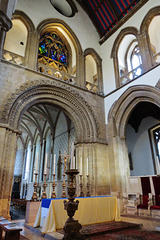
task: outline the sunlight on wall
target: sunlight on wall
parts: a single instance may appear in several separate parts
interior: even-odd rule
[[[13,53],[17,54],[21,56],[25,56],[25,51],[27,39],[27,36],[28,34],[26,26],[19,20],[12,20],[13,26],[9,32],[7,33],[5,42],[4,49]]]

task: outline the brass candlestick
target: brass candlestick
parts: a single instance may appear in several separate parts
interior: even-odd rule
[[[62,189],[63,187],[62,196],[60,197],[65,198],[66,198],[65,187],[66,183],[65,185],[65,173],[63,174],[63,178]]]
[[[85,175],[87,176],[87,192],[86,196],[89,197],[90,197],[90,193],[89,188],[90,187],[89,180],[89,175]]]
[[[73,215],[74,217],[75,212],[78,208],[79,201],[78,200],[74,201],[75,197],[76,188],[74,182],[75,175],[76,175],[79,173],[78,170],[74,169],[71,169],[65,172],[67,173],[65,174],[69,175],[70,179],[70,184],[68,188],[68,195],[69,195],[68,199],[69,201],[64,200],[64,209],[67,210],[67,213],[69,217],[67,220],[63,229],[65,233],[64,234],[63,240],[70,240],[72,239],[81,240],[83,239],[81,233],[79,232],[82,227],[78,220],[74,220]]]
[[[53,175],[53,182],[52,186],[53,190],[52,193],[51,198],[56,198],[55,187],[56,186],[55,181],[55,174],[51,174]]]
[[[47,186],[46,181],[47,174],[45,172],[44,176],[44,180],[43,187],[42,199],[43,199],[47,198],[46,189]]]
[[[34,189],[33,196],[32,194],[32,199],[33,201],[37,201],[38,198],[37,193],[37,187],[38,183],[37,185],[37,179],[38,173],[34,173],[35,177],[35,181],[33,185]]]
[[[80,193],[79,197],[84,197],[83,189],[82,176],[84,175],[80,175],[80,185],[79,183],[80,189]]]

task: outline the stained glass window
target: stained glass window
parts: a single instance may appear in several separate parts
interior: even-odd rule
[[[62,40],[58,35],[56,32],[46,32],[46,33],[42,35],[40,39],[38,56],[39,62],[42,62],[42,58],[44,64],[45,62],[52,66],[53,65],[49,64],[54,62],[59,70],[64,67],[67,68],[67,53],[68,53],[65,45]]]

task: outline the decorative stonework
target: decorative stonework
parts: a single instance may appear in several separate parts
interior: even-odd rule
[[[21,117],[26,109],[31,106],[38,103],[52,103],[62,108],[66,113],[72,120],[74,124],[76,131],[76,142],[96,142],[99,131],[98,123],[96,119],[95,115],[92,109],[85,100],[78,92],[74,90],[62,83],[49,80],[37,80],[28,82],[22,85],[18,88],[5,100],[3,105],[0,110],[0,123],[8,123],[12,127],[16,129],[18,128]]]

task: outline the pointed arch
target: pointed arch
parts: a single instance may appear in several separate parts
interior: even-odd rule
[[[129,117],[132,111],[138,103],[143,102],[149,102],[154,104],[160,107],[160,90],[157,88],[151,86],[145,85],[146,86],[142,85],[138,86],[133,86],[127,89],[117,101],[113,104],[108,116],[108,122],[113,125],[116,129],[116,133],[121,139],[125,139],[126,128]]]

